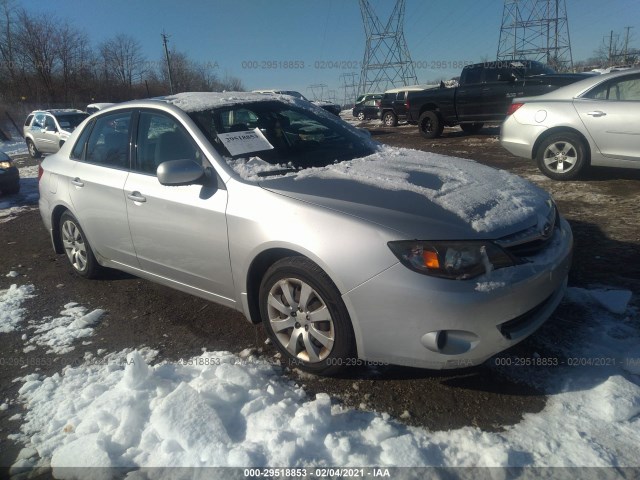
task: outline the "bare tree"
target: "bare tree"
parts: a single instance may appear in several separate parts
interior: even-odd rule
[[[2,0],[0,3],[1,14],[0,29],[0,59],[2,60],[0,74],[4,80],[4,84],[9,97],[12,95],[16,83],[18,67],[16,61],[15,49],[14,45],[15,41],[15,7],[12,0]]]
[[[40,16],[34,19],[26,10],[22,9],[17,12],[18,27],[17,38],[17,49],[22,55],[25,69],[35,72],[43,86],[49,101],[52,101],[55,95],[54,86],[54,71],[59,59],[57,52],[57,36],[56,19],[51,16]]]
[[[91,60],[91,51],[86,34],[67,23],[63,23],[59,28],[56,45],[57,54],[60,61],[60,73],[65,103],[69,102],[69,96],[72,89],[75,90],[79,87],[80,80],[86,72],[88,65]]]
[[[145,58],[141,52],[141,48],[139,42],[129,35],[123,34],[118,34],[117,36],[101,44],[99,49],[104,62],[106,76],[112,75],[121,86],[131,89],[135,82],[141,81],[142,77],[146,70],[145,63]]]

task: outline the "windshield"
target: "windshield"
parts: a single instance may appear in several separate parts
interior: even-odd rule
[[[87,113],[75,113],[71,114],[57,114],[56,117],[59,124],[62,129],[70,131],[74,129],[85,119],[90,115]]]
[[[282,165],[295,170],[303,168],[326,166],[338,161],[350,160],[372,154],[375,150],[375,144],[363,134],[357,132],[338,119],[318,114],[313,111],[282,102],[275,101],[240,104],[222,108],[190,113],[190,115],[218,152],[232,165],[239,159],[258,159],[273,165]]]

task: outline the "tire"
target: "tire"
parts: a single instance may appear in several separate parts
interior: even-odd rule
[[[483,128],[484,124],[485,123],[479,122],[475,122],[477,123],[472,123],[460,124],[460,129],[461,127],[462,131],[468,134],[473,134],[477,133]]]
[[[362,121],[366,120],[365,114],[362,112],[360,112],[357,117],[359,121]]]
[[[276,347],[286,360],[289,367],[296,368],[315,374],[334,375],[347,365],[348,360],[355,357],[355,338],[347,310],[336,287],[326,273],[316,264],[304,257],[289,257],[274,263],[266,272],[261,283],[259,294],[260,315],[266,330]]]
[[[67,211],[62,214],[59,227],[60,231],[60,235],[67,258],[74,271],[81,276],[87,278],[95,278],[99,275],[100,268],[84,233],[77,220],[71,213]]]
[[[572,180],[578,177],[588,163],[586,150],[583,140],[577,135],[570,132],[562,132],[551,135],[544,140],[538,148],[536,156],[538,167],[544,175],[555,180]]]
[[[394,127],[398,125],[398,122],[397,117],[393,112],[389,111],[383,114],[383,122],[385,126],[390,127]]]
[[[440,118],[436,112],[428,111],[423,113],[420,117],[418,121],[418,127],[423,137],[430,139],[436,138],[440,137],[443,131],[444,126]]]
[[[37,148],[32,140],[28,139],[26,143],[27,143],[29,153],[32,158],[36,159],[41,157],[42,155],[40,151]]]

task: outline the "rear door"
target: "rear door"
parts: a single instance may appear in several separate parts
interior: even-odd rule
[[[483,80],[483,65],[479,64],[463,68],[460,81],[460,85],[457,89],[456,94],[456,111],[459,121],[463,121],[467,122],[474,121],[482,121],[483,112],[482,103],[482,91],[484,87]]]
[[[71,159],[76,160],[68,178],[70,195],[74,212],[96,254],[114,262],[137,268],[137,261],[129,231],[125,199],[123,191],[126,179],[129,174],[129,141],[131,109],[98,117],[92,124],[87,126],[72,149]]]
[[[580,98],[574,100],[574,106],[584,125],[603,156],[619,159],[640,161],[640,74],[626,76],[613,79],[595,87]]]
[[[137,126],[134,167],[127,179],[124,190],[131,234],[141,268],[152,274],[217,296],[218,301],[229,304],[234,296],[229,254],[226,219],[227,192],[223,186],[206,185],[166,186],[159,183],[156,174],[157,166],[166,161],[190,159],[209,167],[209,163],[191,136],[176,118],[164,112],[152,110],[141,110]],[[241,112],[236,112],[235,121],[241,121]]]

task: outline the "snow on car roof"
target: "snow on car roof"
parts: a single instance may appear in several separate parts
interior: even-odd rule
[[[293,103],[292,97],[284,95],[265,95],[260,93],[240,92],[187,92],[163,97],[162,99],[186,112],[196,112],[221,107],[250,102],[261,102],[272,101],[275,99],[289,103]]]

